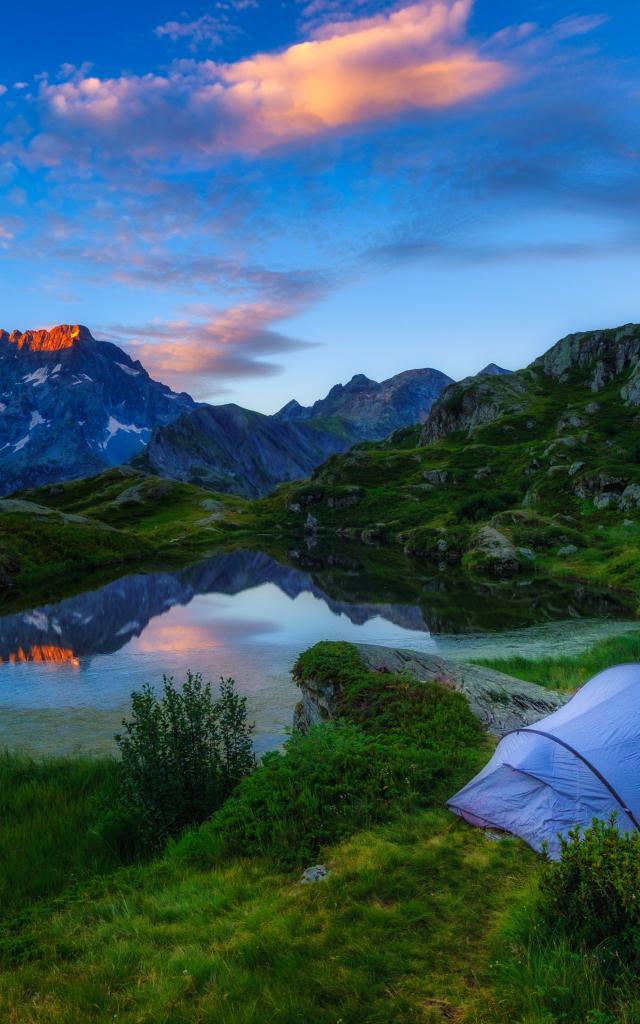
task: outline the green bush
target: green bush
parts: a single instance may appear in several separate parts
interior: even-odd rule
[[[161,847],[169,837],[205,820],[221,805],[241,779],[253,770],[255,763],[251,740],[252,727],[247,724],[246,699],[237,694],[233,680],[221,680],[219,699],[214,699],[210,683],[203,683],[201,675],[188,672],[182,688],[177,690],[171,678],[164,677],[162,696],[158,699],[149,684],[131,695],[133,718],[123,722],[124,733],[115,737],[121,753],[120,787],[117,801],[119,814],[124,821],[136,822],[142,846],[152,849]]]
[[[522,497],[514,491],[501,490],[499,491],[479,491],[457,503],[454,510],[457,518],[479,521],[487,518],[494,514],[519,505]]]
[[[214,817],[212,824],[223,836],[228,850],[248,854],[269,854],[282,862],[296,864],[313,857],[323,845],[334,842],[359,828],[381,820],[414,799],[429,803],[431,781],[438,768],[435,759],[412,746],[386,743],[370,735],[353,723],[339,722],[316,727],[307,734],[293,733],[284,753],[274,752],[266,755],[260,769],[242,783],[234,795]]]
[[[558,863],[548,863],[541,881],[541,907],[544,918],[552,925],[559,925],[577,948],[594,949],[604,942],[626,962],[640,960],[640,832],[624,833],[617,828],[616,814],[606,822],[595,820],[583,833],[578,826],[561,840],[561,857]]]

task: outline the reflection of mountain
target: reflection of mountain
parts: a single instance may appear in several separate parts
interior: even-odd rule
[[[141,634],[150,621],[176,605],[187,605],[197,594],[216,593],[231,595],[271,582],[292,598],[307,592],[324,601],[335,614],[345,614],[354,624],[362,624],[377,616],[408,629],[428,631],[423,614],[418,606],[334,601],[315,584],[309,574],[281,564],[264,554],[248,550],[222,554],[195,566],[173,572],[162,572],[124,577],[101,588],[34,609],[0,618],[0,660],[15,663],[25,661],[68,661],[73,664],[79,657],[116,652],[133,638]]]
[[[24,612],[0,617],[0,661],[16,663],[26,661],[77,663],[77,658],[115,652],[144,631],[150,621],[177,605],[186,605],[199,593],[233,595],[271,582],[292,599],[306,592],[323,601],[334,614],[343,615],[359,626],[378,616],[406,630],[442,632],[508,628],[533,622],[577,616],[625,615],[626,610],[613,600],[578,587],[537,590],[534,584],[505,592],[486,585],[471,593],[468,583],[444,576],[428,579],[414,571],[408,562],[375,580],[354,563],[340,565],[335,554],[325,563],[315,556],[309,570],[288,566],[261,552],[239,551],[222,554],[185,569],[124,577],[98,589]],[[390,588],[390,577],[403,589],[396,595]]]

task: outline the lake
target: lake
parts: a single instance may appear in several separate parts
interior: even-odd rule
[[[114,750],[113,737],[128,709],[130,692],[146,682],[161,683],[163,673],[181,679],[188,668],[214,680],[231,675],[247,698],[250,716],[256,723],[256,747],[259,752],[278,746],[285,738],[299,694],[289,674],[298,653],[319,640],[343,640],[427,650],[458,659],[519,653],[532,656],[579,652],[601,637],[632,629],[626,611],[608,598],[597,599],[578,588],[542,592],[529,580],[510,593],[487,586],[470,593],[468,586],[405,563],[388,574],[361,569],[352,559],[340,564],[288,565],[260,552],[240,551],[225,553],[186,569],[130,575],[73,597],[0,617],[0,746],[35,753],[107,752]],[[532,612],[539,622],[527,622]]]

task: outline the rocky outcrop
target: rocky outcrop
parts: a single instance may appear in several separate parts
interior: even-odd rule
[[[577,369],[587,372],[589,385],[593,392],[598,392],[628,368],[637,364],[640,353],[640,325],[629,324],[616,329],[571,334],[559,341],[532,365],[540,368],[549,376],[562,382],[567,381],[571,372]],[[630,399],[630,393],[625,396]]]
[[[456,431],[463,431],[468,434],[478,427],[498,419],[526,393],[526,380],[521,372],[517,374],[485,374],[475,377],[470,377],[449,386],[433,407],[423,427],[420,440],[421,445],[430,444]]]
[[[489,668],[446,660],[436,655],[401,649],[367,645],[355,645],[366,669],[377,672],[410,675],[417,680],[436,682],[447,688],[460,693],[467,699],[470,709],[486,730],[497,737],[502,737],[511,730],[532,724],[556,710],[569,698],[535,684],[520,680]],[[312,679],[301,682],[302,699],[297,706],[294,715],[294,727],[304,732],[313,726],[337,718],[341,695],[339,686],[331,682],[316,683]]]

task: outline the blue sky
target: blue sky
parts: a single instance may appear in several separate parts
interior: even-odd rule
[[[493,360],[516,369],[567,332],[639,320],[640,70],[636,54],[640,12],[631,0],[603,3],[592,0],[431,0],[410,4],[362,0],[236,0],[130,3],[53,5],[26,1],[0,14],[4,51],[0,80],[0,325],[11,330],[77,321],[122,344],[160,379],[214,402],[233,400],[270,413],[293,396],[307,403],[359,371],[378,379],[411,367],[432,365],[458,378]]]

